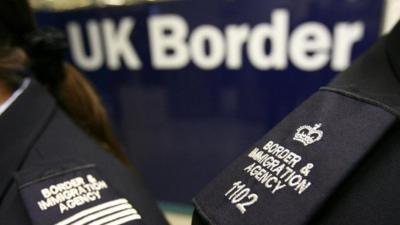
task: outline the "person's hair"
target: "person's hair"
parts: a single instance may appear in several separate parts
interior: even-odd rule
[[[26,0],[2,0],[0,11],[0,78],[13,89],[17,88],[23,78],[21,71],[30,71],[37,80],[44,85],[53,96],[61,107],[72,119],[79,126],[90,136],[96,140],[101,146],[123,162],[127,163],[127,159],[124,154],[112,130],[112,127],[101,101],[94,88],[82,74],[73,66],[63,61],[63,51],[66,47],[61,35],[52,29],[42,32],[36,31],[36,26],[28,4]]]
[[[94,138],[108,151],[114,155],[123,162],[127,163],[127,159],[124,154],[112,130],[112,128],[105,109],[99,97],[92,86],[80,72],[75,67],[65,62],[63,65],[65,76],[54,94],[65,111],[74,119],[77,124]]]

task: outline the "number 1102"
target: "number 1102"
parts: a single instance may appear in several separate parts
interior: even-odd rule
[[[235,207],[242,213],[240,214],[245,214],[247,210],[246,207],[247,207],[257,202],[258,198],[258,194],[252,193],[251,192],[250,188],[246,187],[246,184],[242,184],[242,181],[238,181],[234,183],[233,183],[232,187],[225,193],[225,196],[229,199],[231,203],[235,205]]]

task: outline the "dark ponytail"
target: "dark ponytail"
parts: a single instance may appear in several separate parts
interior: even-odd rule
[[[106,112],[99,97],[92,86],[78,70],[70,64],[64,63],[63,65],[65,76],[63,80],[58,85],[58,89],[54,95],[63,109],[65,110],[78,125],[101,144],[106,151],[108,151],[123,162],[128,164],[128,161],[119,144],[112,130],[112,127]]]
[[[53,28],[45,28],[34,32],[27,36],[25,43],[25,48],[29,58],[29,66],[37,80],[44,84],[67,114],[85,131],[102,145],[104,149],[108,151],[123,162],[128,162],[114,134],[105,109],[100,99],[92,85],[88,81],[75,67],[63,61],[64,53],[67,48],[67,43],[63,33]]]

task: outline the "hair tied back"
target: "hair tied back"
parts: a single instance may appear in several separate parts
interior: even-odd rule
[[[46,59],[44,58],[56,58],[62,60],[64,56],[64,52],[67,50],[68,46],[65,36],[63,32],[53,27],[45,27],[29,34],[26,38],[26,50],[30,57],[41,59],[40,58]]]
[[[53,27],[46,27],[33,32],[26,36],[25,45],[25,49],[30,59],[30,68],[38,80],[46,85],[55,86],[64,78],[63,65],[64,54],[68,47],[67,41],[63,32]]]

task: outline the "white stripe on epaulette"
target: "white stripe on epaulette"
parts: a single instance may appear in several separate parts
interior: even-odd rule
[[[128,203],[129,202],[125,199],[118,199],[103,203],[99,205],[84,210],[68,218],[61,221],[54,225],[64,225],[75,224],[73,225],[84,224],[90,222],[99,218],[122,210],[131,209],[133,210],[134,214],[139,216],[136,210],[132,208],[132,205]]]

